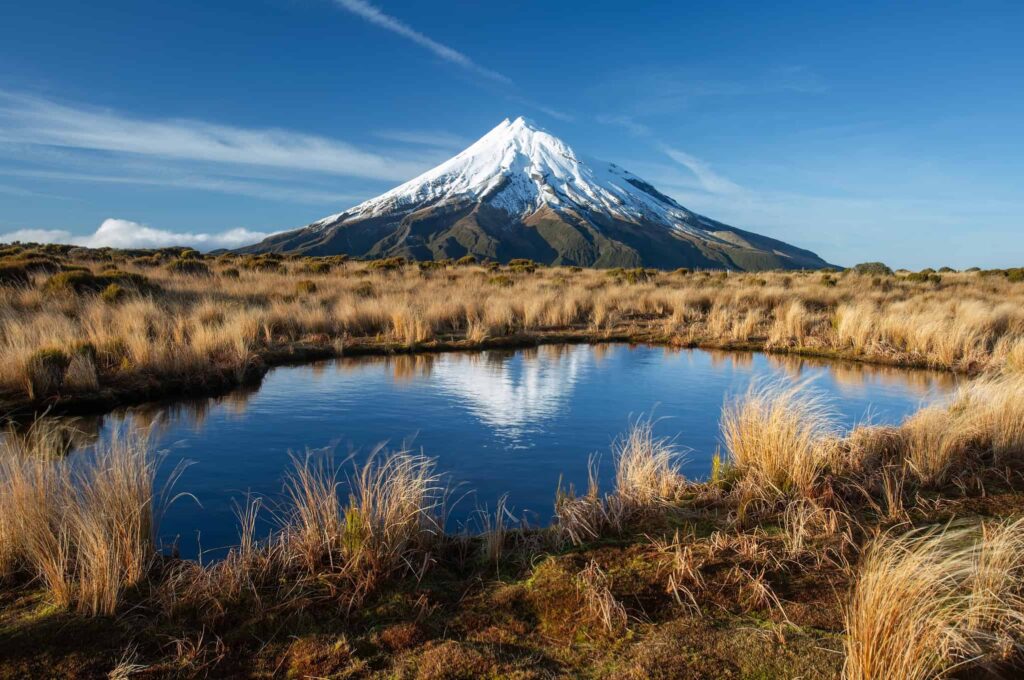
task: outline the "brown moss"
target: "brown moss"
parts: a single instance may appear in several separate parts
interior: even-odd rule
[[[431,644],[420,654],[416,664],[417,668],[415,676],[417,680],[473,680],[488,675],[496,661],[472,646],[452,640],[447,640],[435,644]]]

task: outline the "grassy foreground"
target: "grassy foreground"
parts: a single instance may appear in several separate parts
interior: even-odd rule
[[[17,245],[0,247],[0,412],[30,414],[45,408],[95,410],[160,397],[209,393],[259,378],[270,364],[329,356],[524,345],[551,342],[626,340],[676,345],[752,349],[840,357],[895,365],[924,366],[974,373],[1024,361],[1024,271],[891,273],[877,266],[841,272],[736,273],[539,267],[525,260],[502,266],[462,262],[345,261],[342,257],[289,259],[276,256],[204,256],[189,250],[129,251]]]
[[[65,454],[73,435],[45,422],[7,435],[0,446],[0,677],[353,677],[850,678],[1017,677],[1024,671],[1024,278],[1015,271],[890,273],[876,268],[845,272],[731,274],[707,272],[603,271],[472,263],[347,262],[340,258],[210,257],[179,249],[133,252],[19,245],[0,248],[0,413],[18,418],[45,408],[95,410],[130,401],[223,389],[260,377],[270,364],[316,357],[578,341],[634,340],[674,345],[757,349],[954,370],[976,375],[946,404],[925,408],[899,426],[838,432],[829,407],[799,387],[760,388],[723,408],[723,454],[706,482],[681,477],[678,452],[638,422],[615,447],[616,476],[608,488],[554,489],[552,526],[526,528],[500,506],[481,513],[477,534],[444,533],[447,497],[431,459],[403,452],[378,454],[358,470],[316,455],[296,458],[281,508],[253,499],[238,509],[239,543],[224,561],[204,565],[177,559],[153,539],[162,508],[178,490],[153,488],[159,458],[140,434],[129,431],[71,464]],[[273,534],[256,536],[257,516],[274,517]]]
[[[641,420],[614,446],[615,477],[609,491],[558,489],[550,528],[522,527],[501,506],[481,513],[479,534],[443,533],[446,493],[430,459],[408,453],[379,453],[355,470],[315,455],[296,457],[271,536],[255,536],[256,516],[269,510],[256,498],[238,509],[240,541],[224,561],[203,565],[166,556],[154,544],[153,527],[171,491],[153,488],[156,459],[145,439],[127,431],[71,467],[62,455],[67,433],[42,423],[24,433],[7,435],[0,453],[0,677],[340,677],[848,678],[1020,677],[1024,664],[1024,375],[1006,368],[966,383],[947,403],[924,408],[899,426],[837,430],[828,405],[801,387],[763,386],[723,407],[723,454],[706,482],[687,481],[678,473],[679,452]]]

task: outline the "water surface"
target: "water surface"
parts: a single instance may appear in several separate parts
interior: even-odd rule
[[[470,518],[477,506],[494,507],[496,499],[506,492],[517,516],[526,515],[535,523],[549,522],[558,479],[585,488],[588,456],[601,452],[602,481],[612,481],[610,446],[637,416],[654,414],[656,432],[689,450],[683,470],[688,477],[705,477],[720,440],[718,422],[723,402],[744,392],[754,380],[807,380],[832,400],[844,428],[859,422],[893,423],[952,388],[953,378],[944,374],[751,354],[620,345],[572,345],[523,350],[349,359],[271,370],[258,389],[233,392],[220,398],[119,410],[90,424],[99,438],[125,423],[150,427],[157,446],[168,451],[160,476],[184,459],[192,462],[175,489],[193,494],[199,503],[181,499],[170,508],[161,525],[161,538],[177,541],[182,555],[194,558],[201,548],[215,553],[237,541],[233,504],[251,494],[280,499],[283,473],[290,467],[289,453],[329,447],[339,461],[351,453],[358,459],[379,444],[424,452],[460,487],[455,498],[473,490],[452,511],[452,528]]]

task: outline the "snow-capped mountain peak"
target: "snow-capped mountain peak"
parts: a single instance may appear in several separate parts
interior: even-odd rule
[[[382,195],[297,230],[277,235],[242,251],[257,252],[268,250],[314,254],[344,253],[362,257],[401,256],[416,259],[442,259],[470,254],[483,259],[507,260],[521,256],[549,263],[606,266],[700,267],[737,269],[821,267],[827,264],[814,254],[694,214],[641,178],[614,164],[583,157],[561,139],[523,117],[504,120],[456,156]]]
[[[583,161],[568,144],[521,115],[513,120],[507,118],[473,144],[449,160],[400,186],[344,212],[324,218],[318,224],[327,225],[342,219],[360,219],[398,210],[453,201],[482,200],[517,217],[524,217],[545,206],[555,209],[584,209],[631,221],[656,219],[675,229],[691,232],[692,214],[665,196],[649,193],[650,185],[614,164],[593,160]]]

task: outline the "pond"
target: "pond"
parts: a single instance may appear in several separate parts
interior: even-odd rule
[[[270,505],[281,496],[283,474],[291,467],[290,454],[329,447],[337,461],[362,459],[376,446],[411,449],[437,459],[437,467],[457,488],[449,525],[454,530],[474,516],[477,507],[491,507],[503,493],[517,517],[525,515],[532,523],[549,523],[558,480],[586,488],[588,457],[601,453],[601,480],[612,482],[611,444],[637,417],[654,417],[656,434],[672,438],[686,454],[683,472],[692,479],[706,476],[720,440],[718,420],[724,402],[745,392],[752,381],[810,380],[810,388],[830,397],[844,428],[861,422],[896,423],[925,403],[945,395],[956,383],[951,375],[766,355],[609,344],[605,345],[553,345],[521,350],[354,358],[272,370],[257,389],[239,390],[218,398],[124,409],[78,424],[95,437],[108,437],[112,429],[127,425],[150,428],[156,447],[167,451],[160,477],[184,459],[191,462],[174,489],[196,497],[175,501],[161,521],[161,540],[177,543],[182,557],[217,556],[238,539],[233,506],[250,494],[265,497]]]

